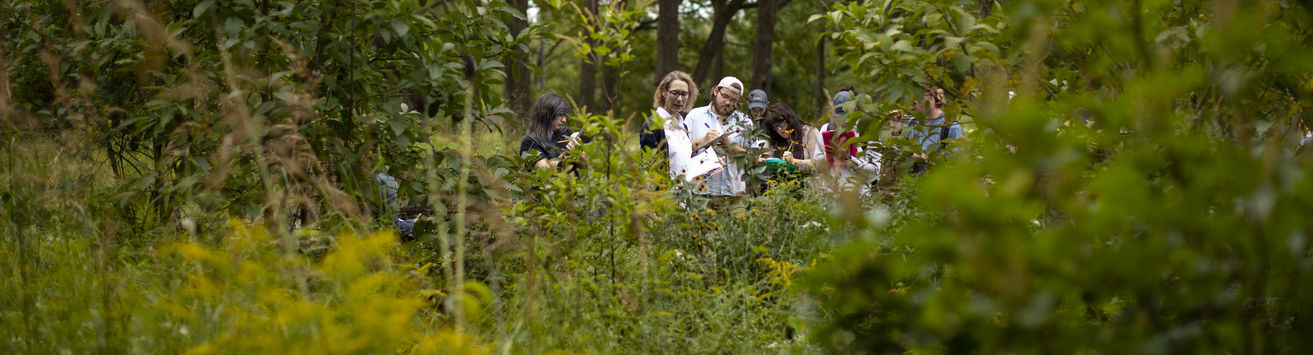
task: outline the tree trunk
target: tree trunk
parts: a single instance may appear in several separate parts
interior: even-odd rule
[[[546,67],[547,48],[545,39],[539,39],[539,50],[538,54],[539,56],[537,60],[538,66],[541,69]],[[540,91],[544,90],[545,82],[545,75],[539,74],[536,78],[538,82],[538,86]]]
[[[732,0],[727,4],[723,4],[723,0],[713,1],[714,14],[712,29],[700,52],[698,63],[693,74],[693,80],[697,83],[705,83],[708,75],[711,71],[713,64],[723,50],[725,31],[733,16],[744,7],[744,0]]]
[[[594,107],[594,97],[596,89],[596,65],[592,63],[591,54],[588,57],[581,60],[579,95],[577,102],[583,112],[587,112],[589,108]]]
[[[777,2],[773,0],[758,0],[756,31],[752,53],[752,63],[751,68],[752,76],[749,87],[753,89],[760,89],[768,91],[771,82],[773,31],[776,21]]]
[[[582,113],[586,112],[590,109],[594,108],[594,100],[596,88],[596,76],[598,59],[595,54],[590,51],[581,61],[580,74],[579,97],[577,103],[580,106]],[[597,26],[596,16],[598,13],[598,0],[585,0],[585,7],[588,14],[587,21],[591,22],[593,26]],[[591,47],[596,45],[596,41],[588,39],[588,43]]]
[[[660,80],[668,73],[678,69],[679,33],[679,15],[678,8],[684,0],[660,0],[659,5],[657,43],[656,72],[656,81]]]
[[[505,96],[507,107],[517,114],[522,116],[527,115],[530,105],[530,97],[531,74],[529,66],[529,53],[526,46],[517,47],[508,52],[504,61],[506,65]],[[506,21],[508,28],[512,35],[517,35],[528,28],[528,21],[510,16],[506,16]],[[526,13],[528,8],[528,0],[511,0],[507,3],[522,13]]]
[[[817,122],[823,122],[829,116],[826,115],[827,99],[825,92],[824,85],[826,73],[824,60],[826,56],[825,45],[825,38],[823,35],[817,42],[817,47],[816,51],[817,57],[816,77],[814,97],[816,98],[816,112]]]
[[[710,88],[717,83],[718,83],[719,79],[724,77],[724,51],[722,50],[716,52],[711,61],[711,67],[709,71],[709,75],[708,82],[704,84],[708,89],[704,90],[705,93],[710,94],[711,92]]]

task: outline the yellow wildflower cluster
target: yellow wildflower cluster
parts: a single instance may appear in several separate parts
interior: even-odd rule
[[[393,352],[401,348],[420,353],[432,353],[440,350],[461,353],[486,354],[490,350],[475,337],[452,329],[431,319],[421,319],[428,295],[446,295],[441,290],[423,289],[405,269],[394,266],[392,256],[397,240],[393,232],[378,232],[365,235],[343,234],[336,237],[336,247],[317,264],[300,255],[283,253],[276,246],[281,244],[262,229],[234,221],[226,248],[218,249],[194,243],[180,244],[173,249],[187,267],[188,281],[181,286],[178,302],[195,305],[187,320],[200,321],[192,326],[206,335],[198,338],[189,353],[234,352],[327,353]]]
[[[787,288],[792,286],[792,275],[799,271],[804,270],[804,268],[787,261],[778,261],[770,257],[763,257],[756,260],[760,262],[767,264],[770,269],[769,274],[769,282],[773,285]]]

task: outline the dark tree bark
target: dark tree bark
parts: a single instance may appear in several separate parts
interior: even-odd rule
[[[754,6],[756,4],[745,5],[744,0],[731,0],[727,3],[723,0],[712,0],[714,12],[712,29],[699,54],[698,64],[693,74],[693,80],[697,83],[706,83],[707,76],[711,73],[713,64],[723,50],[726,29],[735,14],[742,9]]]
[[[773,32],[777,19],[776,12],[778,4],[776,0],[758,0],[756,30],[752,53],[752,61],[751,68],[752,76],[749,85],[750,89],[760,89],[769,91],[771,81]]]
[[[824,60],[826,56],[825,45],[825,38],[823,35],[817,42],[817,47],[816,51],[817,57],[816,77],[814,97],[816,98],[816,118],[823,119],[829,117],[826,115],[827,99],[824,87],[826,73]]]
[[[527,45],[521,47],[517,47],[508,52],[504,61],[506,65],[505,95],[507,107],[521,116],[527,115],[531,102],[530,94],[531,74],[528,63],[530,59]],[[517,35],[528,28],[528,21],[511,16],[506,16],[506,23],[512,35]],[[522,13],[526,13],[528,8],[528,0],[509,0],[508,3]]]
[[[724,50],[716,51],[716,52],[711,61],[711,66],[709,73],[708,83],[703,87],[707,87],[707,89],[702,91],[709,95],[711,92],[710,87],[719,81],[719,79],[724,77]]]
[[[594,108],[594,100],[596,88],[597,59],[596,55],[590,52],[586,57],[581,60],[580,75],[579,95],[577,103],[584,112]],[[596,17],[598,13],[598,0],[585,0],[585,8],[588,13],[587,17],[593,26],[597,26]],[[588,38],[588,42],[590,46],[595,46],[596,42]]]
[[[579,95],[577,103],[584,112],[587,112],[590,108],[594,107],[594,97],[596,89],[596,65],[592,63],[591,54],[589,58],[585,58],[581,60]]]
[[[684,0],[660,0],[659,5],[657,43],[656,74],[656,81],[660,80],[668,73],[678,69],[679,33],[679,15],[678,8]]]

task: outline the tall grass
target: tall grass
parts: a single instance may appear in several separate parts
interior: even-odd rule
[[[43,137],[12,138],[5,155],[8,217],[1,252],[5,274],[3,304],[4,348],[24,352],[342,352],[417,351],[430,348],[538,353],[554,350],[604,352],[755,352],[770,346],[788,346],[804,323],[793,319],[794,297],[789,290],[792,274],[821,258],[831,237],[824,200],[807,189],[779,188],[731,209],[713,213],[703,207],[680,208],[672,196],[658,190],[622,188],[605,180],[648,180],[660,187],[662,175],[630,164],[650,164],[639,152],[614,152],[608,157],[601,142],[589,145],[589,168],[579,173],[512,174],[541,188],[514,201],[503,201],[507,231],[525,242],[499,245],[486,239],[485,206],[468,233],[451,233],[448,241],[455,246],[469,242],[476,255],[463,270],[455,248],[434,247],[426,236],[402,243],[390,232],[332,232],[309,228],[291,234],[231,218],[216,236],[207,237],[178,220],[169,235],[141,245],[120,245],[103,237],[116,221],[102,191],[114,182],[90,167],[95,157],[68,152]],[[595,130],[620,123],[603,117],[590,117]],[[601,168],[609,158],[615,166],[609,177]],[[285,237],[296,241],[291,253],[286,253]],[[462,273],[473,279],[457,284]]]
[[[14,139],[5,146],[5,206],[4,241],[0,248],[3,289],[12,290],[1,295],[0,329],[4,329],[3,348],[20,353],[72,352],[197,353],[224,352],[339,353],[452,350],[463,354],[489,351],[476,335],[455,331],[440,317],[428,316],[439,309],[436,282],[412,265],[398,262],[399,245],[393,233],[292,236],[303,243],[286,254],[279,237],[260,226],[232,219],[218,243],[209,243],[179,226],[173,238],[158,240],[143,246],[123,245],[105,237],[118,221],[103,214],[114,207],[95,200],[111,182],[99,177],[87,156],[40,139]],[[329,244],[330,251],[317,254],[309,250],[315,241]]]

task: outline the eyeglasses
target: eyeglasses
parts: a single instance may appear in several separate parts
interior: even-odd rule
[[[689,95],[689,91],[682,91],[668,90],[667,92],[673,96],[678,97],[685,97]]]
[[[722,99],[730,102],[731,103],[736,105],[739,104],[741,97],[736,98],[734,97],[729,96],[724,92],[726,91],[722,91],[718,94]]]

